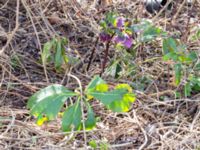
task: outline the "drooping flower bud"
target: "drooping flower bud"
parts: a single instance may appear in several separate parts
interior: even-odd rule
[[[112,39],[111,35],[108,34],[104,32],[101,32],[99,36],[101,41],[104,42],[110,41]]]

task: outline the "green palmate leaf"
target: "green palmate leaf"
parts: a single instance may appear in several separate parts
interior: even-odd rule
[[[184,63],[188,63],[192,61],[191,59],[184,54],[180,55],[178,57],[179,62]]]
[[[107,92],[109,87],[108,86],[106,83],[102,83],[97,85],[96,86],[94,90],[98,92]]]
[[[135,101],[135,96],[132,92],[132,88],[129,85],[125,84],[118,84],[115,89],[111,91],[107,92],[100,92],[93,90],[95,91],[90,91],[89,94],[98,100],[99,100],[110,109],[115,112],[125,112],[129,110],[130,108],[131,103]]]
[[[39,91],[29,98],[27,105],[27,107],[31,110],[31,114],[37,117],[39,122],[46,117],[48,121],[54,119],[62,107],[64,103],[67,99],[68,98],[76,95],[76,93],[70,91],[66,88],[64,86],[55,84],[47,87]],[[44,118],[41,117],[43,116]]]
[[[132,31],[138,33],[144,31],[148,28],[152,26],[152,23],[148,21],[144,20],[140,23],[136,24],[133,24],[131,27],[131,29]]]
[[[65,38],[62,38],[61,41],[61,48],[62,58],[66,64],[69,62],[69,59],[65,52],[66,52],[65,49],[66,51],[65,46],[68,42],[69,41]]]
[[[122,70],[122,68],[119,62],[118,61],[114,61],[116,62],[113,62],[113,65],[112,63],[110,67],[106,69],[106,74],[110,75],[115,78],[118,78],[120,73]]]
[[[182,77],[182,66],[179,62],[177,65],[176,63],[174,67],[175,71],[175,83],[177,86],[180,82]]]
[[[143,42],[147,42],[152,40],[161,35],[162,35],[166,34],[159,28],[152,26],[151,26],[145,30],[144,31],[142,36],[141,39]]]
[[[135,100],[135,95],[131,93],[126,93],[128,94],[124,94],[122,99],[120,99],[113,101],[110,105],[109,103],[108,108],[112,110],[114,112],[125,112],[129,111],[131,105]]]
[[[135,101],[135,96],[132,92],[132,88],[127,84],[120,84],[115,87],[115,88],[119,90],[123,90],[126,89],[127,91],[127,93],[123,95],[122,99],[117,99],[110,104],[109,103],[108,108],[115,112],[127,112],[130,108],[131,104]]]
[[[102,92],[92,91],[88,93],[88,94],[92,96],[98,100],[100,100],[104,105],[108,105],[112,103],[113,101],[122,99],[124,94],[128,93],[127,92],[127,90],[125,89],[117,89],[112,91],[106,92]]]
[[[114,88],[117,89],[127,89],[129,93],[130,92],[131,94],[132,90],[133,89],[129,86],[131,85],[125,84],[119,84]]]
[[[59,39],[57,42],[56,46],[55,61],[55,66],[56,70],[59,70],[60,69],[62,64],[63,64],[62,49],[62,41]]]
[[[48,118],[44,116],[41,114],[37,117],[37,119],[36,124],[40,126],[45,122],[48,121]]]
[[[82,116],[80,103],[78,100],[75,104],[67,108],[65,112],[64,113],[62,120],[62,130],[66,132],[68,131],[75,130],[80,130],[81,128],[81,116]]]
[[[45,44],[43,48],[42,55],[41,54],[43,64],[44,64],[48,61],[46,60],[50,61],[49,60],[54,62],[55,69],[59,71],[61,68],[63,63],[67,63],[66,64],[69,62],[69,58],[66,56],[65,51],[65,46],[67,43],[68,42],[66,38],[53,38],[53,39]],[[51,54],[51,49],[53,50]]]
[[[169,53],[170,52],[177,52],[177,41],[175,39],[171,38],[167,38],[163,40],[163,53],[164,55]]]
[[[93,111],[90,105],[88,104],[87,120],[85,122],[85,126],[87,130],[90,130],[94,128],[96,124],[96,119]]]
[[[171,59],[175,61],[177,61],[179,57],[178,56],[175,52],[170,52],[168,53],[163,56],[163,60],[166,61],[170,60]]]
[[[51,49],[53,45],[53,42],[51,41],[46,43],[45,43],[43,48],[41,58],[42,58],[42,62],[45,64],[48,59],[51,55]]]
[[[88,85],[86,89],[86,92],[92,90],[99,84],[105,84],[106,82],[98,76],[95,76]]]

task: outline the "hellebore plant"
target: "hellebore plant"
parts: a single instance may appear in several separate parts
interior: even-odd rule
[[[100,32],[99,36],[96,41],[90,57],[89,62],[87,68],[88,71],[97,45],[100,38],[100,41],[106,44],[103,64],[102,67],[101,74],[103,73],[106,66],[109,49],[110,45],[113,44],[118,48],[129,49],[133,48],[133,44],[135,45],[139,45],[144,42],[148,42],[156,38],[165,35],[166,37],[166,33],[164,33],[161,29],[154,26],[148,21],[146,20],[140,20],[142,21],[132,25],[132,21],[130,21],[130,19],[120,16],[112,12],[106,15],[106,16],[100,23],[101,32]],[[137,36],[139,37],[134,37]]]
[[[111,42],[112,42],[117,46],[122,46],[126,48],[131,48],[133,44],[132,31],[130,27],[131,23],[126,18],[117,16],[117,15],[113,13],[108,13],[110,14],[107,14],[106,18],[100,22],[101,30],[99,37],[102,42],[106,43],[105,55],[101,73],[103,73],[106,65],[109,48]]]
[[[127,84],[117,84],[114,88],[110,88],[108,84],[104,80],[98,76],[95,76],[91,81],[86,87],[84,91],[82,88],[81,83],[79,88],[77,88],[73,91],[69,90],[69,89],[62,85],[56,84],[51,85],[42,89],[31,96],[28,101],[27,106],[30,110],[31,115],[35,116],[37,119],[37,124],[41,125],[45,122],[53,120],[57,118],[62,118],[62,131],[66,132],[74,130],[81,130],[83,129],[90,130],[96,126],[96,120],[95,115],[93,111],[92,105],[90,103],[91,100],[97,100],[102,103],[105,107],[114,112],[126,112],[130,110],[132,104],[136,98],[133,92],[131,87]],[[78,78],[72,75],[68,75],[74,78],[79,82]]]
[[[164,35],[164,32],[159,28],[153,26],[150,22],[146,21],[141,21],[140,23],[132,25],[132,22],[128,19],[111,12],[106,15],[105,19],[103,19],[100,23],[101,31],[99,35],[99,37],[100,41],[106,44],[105,52],[104,57],[101,74],[103,73],[106,65],[110,44],[113,43],[117,48],[121,47],[127,49],[131,49],[133,46],[133,42],[137,43],[137,40],[138,40],[139,43],[151,41],[152,40],[159,36]],[[89,62],[87,70],[88,70],[91,63],[91,60],[93,56],[98,40],[97,40],[94,48],[91,55],[90,62]],[[138,36],[139,34],[138,39],[134,39],[133,33],[134,33]]]

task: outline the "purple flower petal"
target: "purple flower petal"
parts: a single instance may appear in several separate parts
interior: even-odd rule
[[[131,37],[126,37],[125,41],[123,43],[124,46],[128,48],[132,48],[131,47],[133,43],[133,41]]]
[[[123,34],[125,35],[118,35],[114,37],[114,42],[121,45],[125,46],[127,48],[131,48],[131,47],[133,43],[133,39],[127,34]]]
[[[116,36],[115,35],[114,42],[119,43],[120,43],[124,42],[125,38],[124,36],[118,36],[120,35]]]

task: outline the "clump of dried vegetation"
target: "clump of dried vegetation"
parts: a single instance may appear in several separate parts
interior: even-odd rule
[[[58,72],[51,66],[47,66],[45,73],[40,57],[41,51],[44,43],[56,36],[61,36],[66,37],[70,41],[69,45],[72,50],[67,53],[80,59],[75,65],[68,66],[68,71],[79,79],[83,85],[87,85],[91,78],[95,75],[101,73],[101,64],[103,57],[104,45],[99,42],[96,46],[95,42],[99,32],[99,22],[105,15],[108,11],[114,11],[133,19],[146,18],[153,20],[154,24],[161,27],[178,38],[182,43],[186,44],[191,51],[197,52],[199,57],[200,45],[200,39],[193,41],[190,40],[195,28],[200,26],[200,3],[198,0],[190,7],[184,4],[185,1],[177,0],[171,11],[164,12],[153,15],[148,14],[145,10],[143,4],[140,0],[119,0],[112,3],[111,2],[98,4],[95,0],[85,0],[79,2],[75,0],[66,1],[64,0],[57,0],[53,1],[45,0],[40,1],[36,0],[18,0],[14,1],[8,0],[0,1],[0,149],[76,149],[81,148],[86,149],[89,145],[89,141],[95,141],[100,144],[102,149],[106,147],[109,149],[199,149],[200,147],[200,93],[193,93],[188,97],[177,98],[173,95],[176,88],[172,83],[173,71],[168,69],[168,75],[165,68],[168,64],[159,59],[155,61],[150,59],[160,55],[161,47],[160,43],[156,42],[152,44],[143,44],[136,49],[136,59],[134,62],[139,66],[141,71],[132,78],[128,77],[123,77],[119,79],[115,79],[104,74],[102,76],[110,85],[114,85],[119,82],[127,82],[131,85],[134,77],[135,84],[142,84],[144,91],[136,89],[137,99],[128,113],[113,113],[107,110],[100,104],[96,102],[91,102],[95,112],[99,118],[96,129],[89,131],[75,131],[67,134],[60,131],[60,120],[53,121],[40,127],[35,124],[35,119],[29,116],[29,111],[26,107],[27,100],[31,95],[40,89],[54,83],[58,83],[64,85],[71,89],[77,86],[76,82],[67,76],[65,72]],[[90,68],[87,70],[89,59],[94,46],[96,47],[96,53],[94,54]],[[115,50],[113,46],[110,49],[109,60],[113,57]],[[151,78],[151,83],[146,79],[147,77]],[[86,133],[86,139],[83,137]]]

